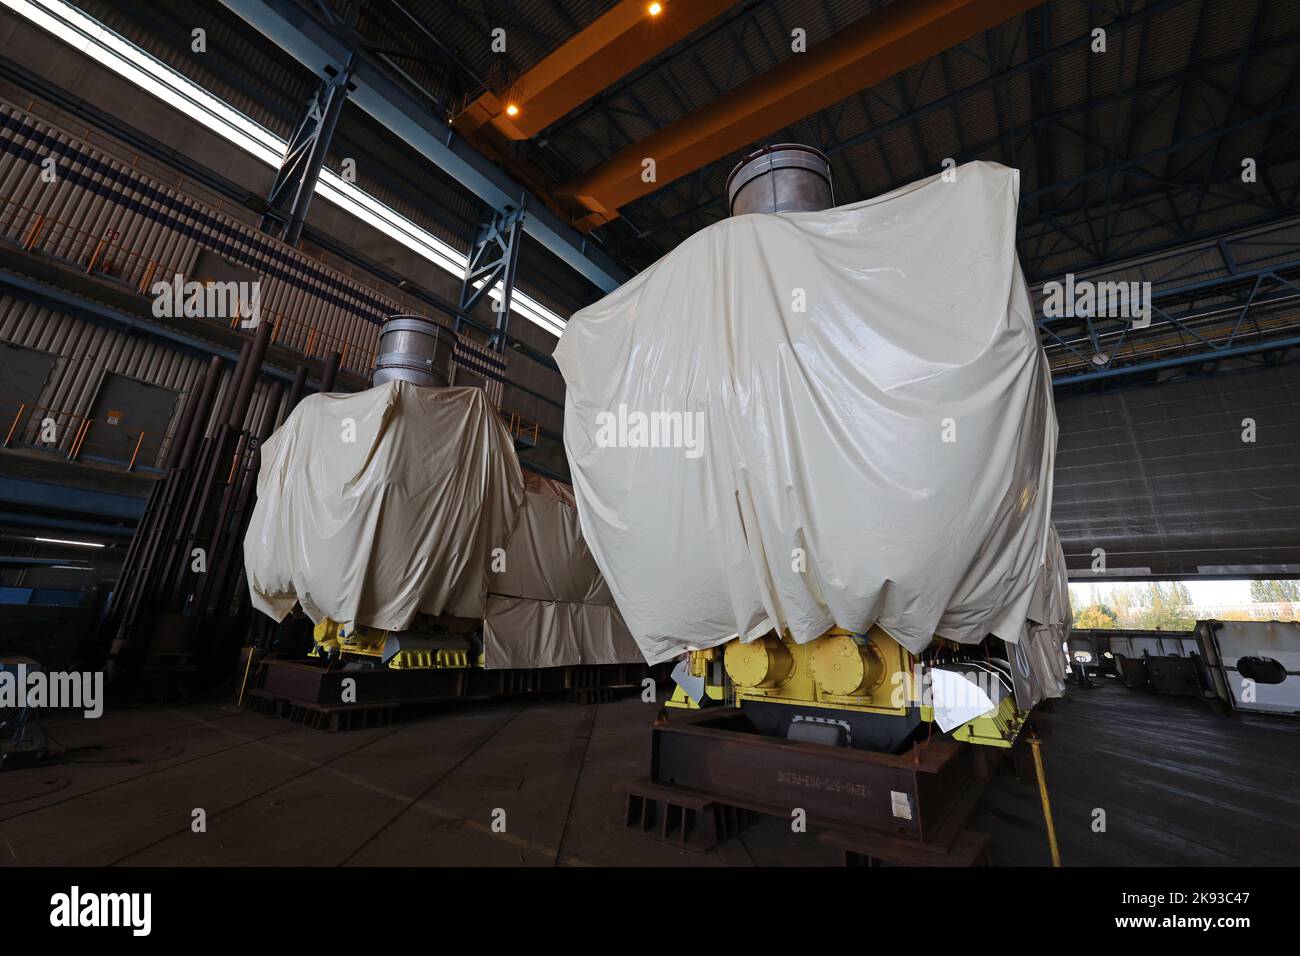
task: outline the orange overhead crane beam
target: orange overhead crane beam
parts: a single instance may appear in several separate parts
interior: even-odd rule
[[[602,164],[553,190],[555,195],[575,217],[578,228],[590,229],[616,218],[619,208],[681,177],[908,68],[1038,5],[1042,0],[897,0],[882,10],[865,16],[804,53],[793,53],[779,65],[737,87],[716,100],[620,151]],[[643,177],[647,159],[654,160],[654,181]]]
[[[507,92],[483,94],[457,117],[454,125],[466,135],[489,123],[510,140],[529,139],[636,68],[692,32],[734,4],[734,0],[623,0],[526,72]]]

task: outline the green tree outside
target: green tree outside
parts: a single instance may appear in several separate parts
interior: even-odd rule
[[[1116,629],[1120,627],[1118,618],[1112,609],[1102,604],[1092,604],[1076,610],[1073,619],[1073,627],[1080,629]]]
[[[1300,581],[1290,580],[1260,581],[1250,581],[1250,595],[1253,603],[1300,603]]]

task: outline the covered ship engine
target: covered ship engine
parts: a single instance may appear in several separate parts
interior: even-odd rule
[[[547,668],[643,662],[583,541],[572,496],[561,483],[523,475],[510,433],[482,389],[445,387],[450,332],[418,316],[398,316],[385,323],[370,389],[357,393],[308,396],[264,445],[257,500],[244,545],[253,605],[277,621],[299,611],[313,622],[313,656],[332,666],[403,671]]]
[[[731,172],[727,186],[731,217],[699,232],[622,288],[573,317],[555,355],[567,383],[565,437],[584,533],[647,662],[676,661],[673,706],[690,709],[725,703],[740,708],[749,733],[895,755],[937,731],[959,741],[1010,748],[1037,702],[1062,695],[1069,612],[1063,555],[1049,520],[1057,429],[1050,380],[1014,247],[1018,172],[978,162],[874,199],[834,209],[830,164],[813,148],[782,144],[750,154]],[[655,772],[690,774],[657,751]]]

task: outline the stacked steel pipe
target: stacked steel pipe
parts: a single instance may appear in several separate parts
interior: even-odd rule
[[[273,323],[263,322],[245,345],[214,415],[224,361],[214,356],[181,416],[162,479],[155,486],[123,564],[105,620],[104,633],[110,637],[107,671],[113,682],[136,674],[150,653],[183,655],[201,677],[213,672],[242,643],[243,629],[237,622],[247,619],[248,601],[243,582],[242,539],[255,498],[260,446],[305,394],[307,368],[299,365],[286,401],[282,403],[283,385],[275,383],[255,422],[245,428],[259,374],[271,338]],[[322,371],[322,391],[332,389],[340,358],[336,352]],[[210,435],[204,424],[213,422]]]

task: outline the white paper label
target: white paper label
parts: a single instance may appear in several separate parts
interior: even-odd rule
[[[891,801],[892,813],[896,817],[908,820],[912,820],[912,812],[909,797],[904,793],[896,791],[891,791]]]

